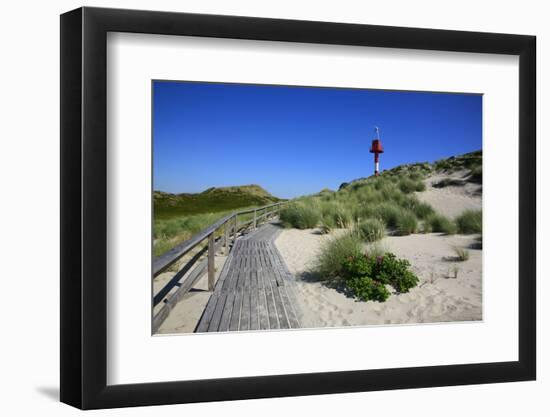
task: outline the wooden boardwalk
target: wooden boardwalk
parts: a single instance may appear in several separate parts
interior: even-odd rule
[[[288,270],[279,252],[275,246],[274,241],[280,230],[277,226],[268,223],[254,231],[236,240],[222,270],[211,297],[195,330],[197,332],[218,332],[300,328],[301,312],[295,296],[295,278]]]

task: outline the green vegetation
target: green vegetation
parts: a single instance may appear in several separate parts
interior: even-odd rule
[[[450,173],[463,170],[468,171],[466,176],[468,181],[481,184],[482,180],[482,150],[473,152],[440,160],[434,163],[434,170]],[[454,185],[461,185],[459,184],[449,184],[441,186]]]
[[[257,185],[216,188],[211,188],[196,194],[172,194],[154,190],[153,197],[154,210],[153,245],[153,256],[158,256],[191,237],[223,217],[233,212],[247,208],[263,206],[281,201]],[[239,220],[243,221],[251,218],[251,215],[242,215]]]
[[[419,280],[417,276],[409,270],[410,264],[406,259],[399,259],[392,253],[387,252],[382,255],[365,253],[355,253],[341,260],[342,264],[342,273],[341,280],[343,285],[353,296],[362,301],[369,301],[369,300],[382,302],[389,298],[390,292],[387,286],[391,286],[397,293],[405,293],[418,284]]]
[[[161,191],[154,191],[153,196],[154,212],[155,220],[168,219],[183,216],[231,211],[241,208],[267,205],[281,200],[273,196],[261,187],[257,185],[245,185],[232,187],[210,188],[200,193],[192,194],[187,193],[177,194],[166,193]]]
[[[470,182],[481,184],[482,182],[482,166],[480,165],[471,169],[470,177],[468,179],[469,183]]]
[[[323,280],[332,280],[342,276],[344,269],[343,260],[351,256],[356,256],[362,253],[362,241],[356,234],[344,234],[346,235],[331,239],[322,246],[320,253],[312,270]]]
[[[408,210],[402,210],[399,215],[396,222],[396,234],[402,236],[408,235],[417,232],[418,228],[418,224],[416,216],[414,213]]]
[[[482,210],[466,210],[459,216],[455,220],[459,233],[465,234],[482,233]]]
[[[455,223],[446,217],[442,215],[437,214],[433,214],[427,218],[424,223],[424,227],[423,231],[426,233],[435,232],[433,233],[455,234],[457,229]]]
[[[355,230],[360,238],[367,242],[374,242],[379,240],[383,238],[385,234],[386,230],[385,225],[381,220],[377,219],[367,219],[358,224],[357,225]]]
[[[392,253],[382,250],[376,246],[372,246],[367,253],[362,253],[362,240],[355,234],[347,234],[332,239],[325,243],[314,267],[314,273],[333,284],[340,285],[353,296],[362,301],[372,300],[383,302],[391,295],[387,286],[391,286],[397,293],[405,293],[418,284],[419,280],[417,276],[409,270],[410,264],[406,259],[399,259]]]
[[[321,214],[319,208],[312,202],[301,202],[300,201],[288,205],[280,210],[280,219],[284,227],[293,227],[299,229],[305,229],[317,227],[321,219]]]
[[[463,186],[465,185],[465,181],[458,179],[450,178],[446,178],[432,184],[433,187],[438,188],[442,188],[450,186]]]
[[[456,255],[456,259],[459,261],[466,261],[469,259],[470,255],[469,251],[466,249],[458,247],[455,246],[453,249]]]

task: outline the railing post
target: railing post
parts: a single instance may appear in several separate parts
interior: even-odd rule
[[[257,227],[257,211],[255,208],[254,210],[253,227],[253,229],[256,229]]]
[[[237,215],[235,215],[234,220],[234,225],[233,227],[234,231],[233,242],[235,242],[237,237],[237,225],[238,227]]]
[[[214,231],[209,235],[208,242],[208,291],[213,291],[215,282],[215,246]]]
[[[228,255],[229,237],[229,225],[227,221],[224,225],[224,255]]]

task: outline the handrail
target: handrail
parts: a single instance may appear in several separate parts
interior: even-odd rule
[[[196,283],[207,271],[208,275],[208,290],[213,292],[215,281],[215,267],[214,260],[216,252],[224,246],[224,254],[228,253],[230,240],[235,241],[239,232],[250,227],[256,228],[260,220],[269,218],[279,210],[266,211],[270,208],[281,206],[287,202],[280,202],[261,207],[234,212],[220,219],[195,235],[167,252],[153,259],[153,278],[163,272],[208,237],[208,245],[194,256],[174,274],[173,278],[153,297],[153,307],[159,305],[161,301],[165,301],[163,305],[154,315],[152,325],[153,334],[156,332],[171,310],[177,303]],[[238,224],[238,215],[254,213],[253,219]],[[216,240],[215,233],[221,226],[225,226],[223,235]],[[192,270],[190,270],[206,251],[208,256],[203,260]],[[263,214],[258,217],[257,212],[265,209]],[[176,286],[177,290],[173,291]]]
[[[217,221],[213,224],[165,253],[153,259],[153,276],[156,276],[164,271],[179,259],[191,250],[210,235],[234,217],[240,215],[247,214],[261,210],[284,204],[284,202],[280,202],[253,209],[248,209],[232,213]]]

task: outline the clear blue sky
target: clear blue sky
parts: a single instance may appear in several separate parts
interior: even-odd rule
[[[210,187],[251,184],[259,184],[275,196],[288,198],[317,192],[324,188],[338,189],[340,183],[373,174],[373,155],[368,152],[374,133],[374,126],[378,126],[385,152],[380,158],[381,171],[405,163],[428,161],[481,149],[482,145],[482,95],[349,89],[153,81],[153,105],[154,189],[170,192],[199,192]]]

